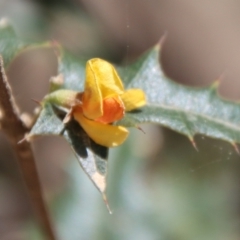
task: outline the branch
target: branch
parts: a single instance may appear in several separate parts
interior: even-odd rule
[[[33,207],[35,211],[41,226],[46,235],[47,239],[52,240],[56,240],[44,201],[40,182],[33,154],[30,143],[26,141],[24,141],[20,144],[17,143],[24,138],[26,134],[29,130],[22,121],[20,117],[19,110],[16,104],[12,94],[11,88],[9,84],[5,73],[3,61],[1,54],[0,56],[0,123],[1,128],[5,133],[8,137],[15,152],[17,156],[17,159],[26,185],[32,202]]]

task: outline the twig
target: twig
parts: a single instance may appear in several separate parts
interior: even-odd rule
[[[19,111],[12,94],[11,88],[8,82],[5,72],[2,58],[0,55],[0,99],[1,119],[0,117],[1,128],[5,133],[8,137],[17,156],[17,158],[22,174],[30,196],[32,203],[34,209],[47,239],[52,240],[56,240],[44,201],[40,182],[37,170],[33,153],[29,142],[24,141],[20,144],[17,143],[24,138],[29,129],[28,129],[20,118]]]

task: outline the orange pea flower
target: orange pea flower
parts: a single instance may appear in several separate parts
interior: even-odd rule
[[[145,95],[143,91],[139,89],[130,89],[125,92],[122,82],[113,65],[101,59],[96,58],[88,61],[86,67],[86,79],[84,92],[81,95],[81,104],[77,105],[73,110],[73,116],[76,121],[78,121],[88,135],[98,144],[108,147],[118,146],[124,142],[128,135],[128,131],[125,127],[112,125],[112,123],[123,118],[126,111],[130,111],[137,108],[141,107],[146,104]]]
[[[126,111],[130,111],[143,106],[146,104],[145,95],[143,91],[139,89],[134,89],[124,90],[122,82],[113,65],[99,58],[88,60],[86,67],[86,78],[84,92],[80,93],[70,94],[69,93],[74,91],[64,90],[58,90],[66,92],[65,97],[63,93],[60,97],[66,99],[59,102],[64,102],[69,107],[71,104],[71,109],[68,115],[73,117],[81,126],[92,140],[103,146],[110,147],[114,147],[123,143],[126,139],[129,132],[125,127],[111,124],[123,118]]]

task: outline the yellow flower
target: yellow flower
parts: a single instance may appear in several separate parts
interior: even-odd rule
[[[108,147],[113,147],[122,144],[128,136],[128,131],[125,127],[112,125],[110,124],[124,117],[125,111],[129,111],[141,107],[146,104],[145,95],[143,91],[139,89],[130,89],[125,92],[122,82],[115,69],[111,64],[101,59],[96,58],[88,61],[86,67],[86,79],[84,92],[81,95],[81,104],[77,105],[73,110],[73,116],[76,121],[78,121],[90,138],[99,144]]]
[[[121,120],[124,116],[126,111],[130,111],[143,106],[146,104],[145,95],[143,91],[139,89],[134,89],[124,90],[123,84],[114,67],[109,62],[96,58],[88,61],[86,67],[86,78],[84,92],[79,93],[69,90],[59,90],[51,94],[47,99],[51,99],[51,102],[59,103],[67,107],[71,107],[71,109],[65,120],[67,120],[72,116],[81,126],[92,140],[103,146],[110,147],[114,147],[123,143],[126,139],[129,132],[125,127],[121,126],[111,125],[116,121]],[[60,94],[56,92],[61,92]]]

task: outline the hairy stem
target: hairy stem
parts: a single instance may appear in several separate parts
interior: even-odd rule
[[[56,240],[53,230],[44,201],[40,182],[37,170],[33,153],[29,142],[24,141],[20,144],[17,143],[24,138],[29,129],[24,124],[20,117],[18,108],[13,97],[11,89],[6,76],[3,64],[3,60],[0,55],[0,106],[1,114],[0,118],[1,128],[5,133],[8,137],[13,148],[17,156],[17,158],[22,174],[30,196],[32,203],[34,209],[47,239],[52,240]]]

